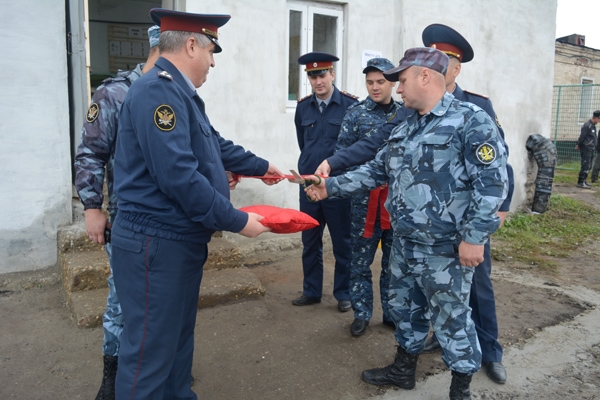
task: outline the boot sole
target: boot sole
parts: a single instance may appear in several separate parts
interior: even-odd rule
[[[411,386],[402,386],[396,383],[392,382],[383,382],[371,381],[361,376],[362,380],[370,384],[380,386],[385,386],[392,385],[401,388],[401,389],[410,390],[414,389],[416,385],[414,384]]]

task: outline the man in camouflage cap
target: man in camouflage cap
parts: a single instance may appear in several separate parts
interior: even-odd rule
[[[388,214],[383,205],[387,196],[387,184],[368,193],[361,193],[351,197],[351,247],[352,257],[350,267],[350,296],[355,318],[350,329],[352,336],[360,336],[364,334],[373,314],[373,294],[371,266],[380,241],[383,254],[381,263],[380,286],[380,295],[383,313],[383,323],[394,327],[388,308],[389,256],[391,252],[393,237]],[[385,79],[383,72],[394,67],[392,62],[385,58],[374,58],[369,60],[363,70],[368,94],[367,98],[349,107],[343,119],[336,147],[336,152],[350,146],[363,138],[371,136],[381,126],[395,117],[402,105],[391,97],[395,84]],[[349,170],[356,169],[352,166]]]
[[[416,365],[428,335],[430,319],[443,350],[442,359],[452,372],[450,400],[469,400],[471,376],[481,368],[481,353],[474,324],[470,317],[469,296],[474,267],[484,260],[484,243],[500,224],[496,213],[507,193],[506,150],[495,123],[484,110],[469,103],[462,103],[446,92],[445,77],[449,56],[434,48],[416,48],[407,50],[398,67],[385,72],[386,79],[399,82],[397,93],[401,94],[406,106],[417,111],[392,131],[388,141],[373,160],[355,170],[308,188],[307,195],[314,200],[330,197],[347,197],[388,183],[390,192],[386,204],[394,231],[394,241],[390,263],[391,274],[389,287],[390,311],[397,325],[395,335],[399,346],[393,363],[386,367],[363,371],[361,378],[374,385],[394,385],[406,389],[414,389]],[[412,300],[416,291],[421,291],[427,301],[419,305]]]
[[[119,71],[116,77],[105,79],[95,92],[88,110],[82,130],[82,138],[75,159],[75,185],[85,211],[86,232],[90,240],[99,244],[104,244],[110,262],[112,253],[111,244],[105,242],[105,232],[109,232],[117,213],[117,200],[113,188],[114,157],[120,110],[126,94],[135,80],[152,68],[159,55],[158,46],[160,27],[155,25],[148,29],[149,51],[146,63],[139,63],[133,71]],[[123,317],[120,303],[116,291],[111,268],[108,280],[109,291],[106,308],[103,318],[104,339],[103,344],[104,361],[103,378],[96,400],[107,399],[114,399],[115,381],[118,359],[117,355],[120,347],[120,338],[123,328]],[[105,172],[109,198],[108,203],[110,222],[101,210],[104,200],[103,192]]]

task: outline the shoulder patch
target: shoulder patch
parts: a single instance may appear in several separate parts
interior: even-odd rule
[[[166,79],[172,81],[173,79],[173,78],[168,72],[163,70],[164,71],[159,72],[158,75],[161,78]]]
[[[96,102],[92,102],[89,107],[86,116],[86,120],[89,124],[90,123],[94,122],[97,118],[99,114],[99,106]]]
[[[176,117],[174,111],[169,105],[163,104],[156,108],[154,115],[154,121],[157,128],[163,131],[167,132],[173,130],[176,124]]]
[[[495,161],[497,156],[497,152],[494,146],[490,143],[486,142],[477,147],[476,152],[476,157],[479,162],[486,165],[490,164]]]
[[[485,99],[488,99],[488,96],[487,96],[480,94],[472,92],[467,90],[462,90],[466,93],[476,96],[481,97]]]
[[[340,93],[347,97],[351,98],[356,100],[360,98],[359,97],[344,91],[340,91]]]
[[[312,95],[312,94],[309,95],[304,97],[296,101],[299,103],[313,96]]]

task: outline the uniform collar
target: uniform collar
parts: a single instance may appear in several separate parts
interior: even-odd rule
[[[455,84],[455,88],[453,92],[451,94],[458,98],[463,98],[464,91],[460,87],[456,82]]]
[[[342,104],[341,103],[341,96],[342,96],[339,90],[333,84],[333,91],[330,97],[330,99],[326,106],[328,106],[332,103]],[[313,94],[312,99],[312,100],[318,108],[321,100],[317,98],[316,94]]]
[[[189,78],[185,77],[171,62],[161,56],[155,63],[155,68],[157,67],[162,70],[168,72],[172,77],[175,82],[186,92],[192,97],[197,94],[196,90],[190,83]]]

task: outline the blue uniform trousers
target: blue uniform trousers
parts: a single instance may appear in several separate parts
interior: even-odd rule
[[[411,243],[397,237],[394,242],[390,264],[391,270],[389,292],[389,308],[396,325],[395,337],[400,346],[411,354],[421,353],[425,344],[431,320],[435,333],[443,350],[442,359],[451,370],[470,375],[480,370],[482,357],[475,327],[470,315],[471,310],[468,304],[474,268],[462,267],[453,245],[436,246],[432,254],[422,252]]]
[[[373,314],[373,297],[372,272],[371,268],[380,240],[382,245],[382,251],[381,270],[379,282],[381,303],[383,312],[383,320],[389,321],[393,320],[389,313],[388,298],[389,274],[389,261],[393,240],[393,233],[392,229],[382,230],[380,222],[380,213],[378,212],[371,238],[363,238],[363,232],[365,227],[367,208],[352,204],[352,229],[351,233],[352,239],[351,245],[352,251],[352,257],[350,271],[350,295],[355,317],[369,322]]]
[[[199,288],[208,251],[206,244],[164,239],[130,231],[120,227],[117,220],[112,232],[114,277],[126,323],[122,334],[116,383],[116,399],[198,399],[190,387],[190,381],[194,344],[194,330],[198,304]]]
[[[484,247],[484,261],[474,268],[473,281],[471,288],[470,300],[469,304],[472,310],[471,316],[475,324],[482,353],[482,362],[502,362],[503,349],[501,345],[498,341],[498,327],[496,315],[496,309],[493,286],[491,280],[491,268],[492,270],[490,240],[488,240]]]
[[[302,236],[303,250],[302,257],[304,277],[303,286],[303,294],[309,298],[321,299],[323,286],[323,232],[326,224],[330,232],[335,260],[334,282],[333,295],[338,300],[350,300],[349,286],[351,247],[350,199],[328,199],[313,203],[307,199],[301,185],[300,204],[300,211],[304,212],[318,221],[321,226],[303,231]]]
[[[116,292],[112,266],[112,247],[111,243],[106,243],[105,247],[110,265],[110,274],[108,280],[109,293],[107,299],[106,309],[103,315],[103,329],[104,333],[103,348],[103,353],[108,356],[117,356],[120,345],[120,338],[123,328],[123,316],[119,300]]]

